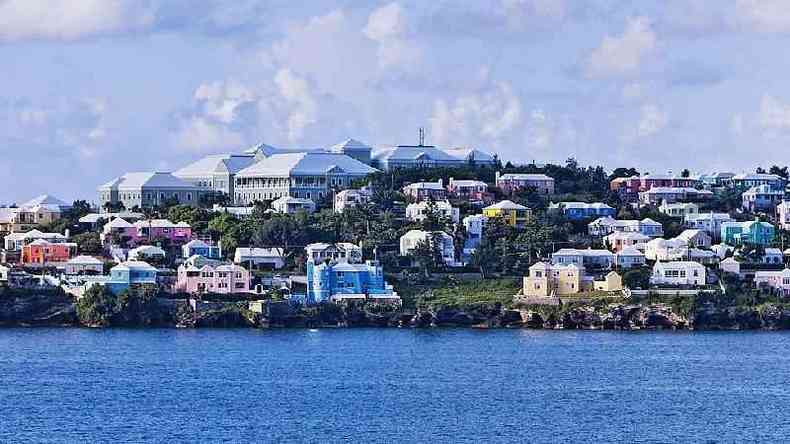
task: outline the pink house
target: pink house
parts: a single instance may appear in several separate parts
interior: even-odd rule
[[[178,268],[177,279],[175,290],[191,294],[214,293],[225,294],[250,292],[250,274],[245,268],[238,265],[220,263],[193,256]]]
[[[115,218],[104,226],[101,238],[103,243],[114,243],[125,244],[130,247],[142,244],[149,244],[154,241],[168,239],[172,245],[182,245],[192,240],[192,230],[190,225],[185,222],[173,223],[165,219],[142,220],[132,224],[121,218]]]

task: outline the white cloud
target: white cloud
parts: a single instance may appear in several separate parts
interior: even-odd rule
[[[784,131],[790,129],[790,104],[784,103],[775,97],[767,94],[762,97],[758,120],[758,124],[764,129],[770,131]]]
[[[363,30],[364,35],[378,43],[377,55],[379,69],[399,68],[405,71],[415,70],[422,57],[422,50],[415,41],[407,37],[407,22],[402,7],[397,3],[393,2],[374,11],[370,14],[367,24]]]
[[[786,0],[736,0],[735,11],[735,19],[738,24],[759,32],[790,32],[790,3]]]
[[[430,119],[431,125],[431,135],[436,143],[445,145],[462,144],[466,145],[475,142],[492,143],[502,138],[520,126],[522,109],[520,100],[515,94],[509,84],[501,82],[481,94],[469,94],[458,97],[452,104],[440,99],[435,102],[433,115]]]
[[[604,77],[628,75],[638,70],[644,58],[655,50],[657,39],[656,35],[651,28],[649,20],[645,17],[638,17],[629,19],[625,30],[621,36],[605,36],[600,46],[593,50],[589,58],[586,69],[588,77]]]
[[[274,80],[282,97],[292,106],[287,118],[288,124],[288,139],[292,142],[298,141],[303,137],[305,129],[317,121],[318,105],[311,93],[309,86],[306,80],[297,76],[288,69],[281,69],[276,74]]]
[[[72,40],[89,36],[109,34],[146,28],[151,25],[154,19],[154,12],[144,2],[125,0],[5,0],[0,2],[0,40],[12,41],[30,39]]]
[[[176,133],[174,143],[179,147],[190,150],[201,152],[210,151],[225,148],[237,148],[243,144],[244,138],[240,133],[233,131],[227,127],[201,116],[194,116],[181,123],[180,130]]]
[[[252,103],[257,100],[254,93],[246,86],[232,80],[225,82],[216,82],[200,85],[195,92],[194,99],[202,103],[204,113],[221,122],[227,124],[233,123],[237,117],[239,108],[245,104]]]
[[[666,127],[668,121],[668,117],[667,113],[658,108],[656,105],[651,104],[647,104],[642,106],[640,114],[640,120],[638,124],[636,133],[638,137],[647,137],[657,133]]]

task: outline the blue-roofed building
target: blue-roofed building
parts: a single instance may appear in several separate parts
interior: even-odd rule
[[[234,180],[237,173],[255,163],[255,156],[252,154],[218,154],[214,155],[210,155],[198,160],[173,173],[173,175],[202,189],[209,192],[213,192],[222,193],[230,196],[234,196]]]
[[[307,284],[306,303],[315,304],[324,302],[365,301],[373,301],[391,303],[400,303],[400,298],[391,286],[385,282],[383,268],[378,261],[367,261],[363,263],[352,264],[344,261],[315,263],[312,259],[307,262]]]
[[[384,149],[373,154],[373,165],[383,170],[402,168],[458,167],[469,165],[480,165],[493,166],[496,162],[494,156],[477,149],[466,149],[462,148],[447,150],[443,150],[434,146],[422,145],[399,145],[394,147]]]
[[[561,202],[549,205],[549,210],[561,212],[565,217],[571,220],[576,220],[593,219],[601,217],[614,217],[617,211],[612,207],[606,204],[599,202],[595,203],[573,202]]]
[[[771,223],[756,221],[738,222],[725,222],[721,224],[721,240],[726,244],[735,246],[745,244],[767,246],[772,242],[775,236],[775,228]]]

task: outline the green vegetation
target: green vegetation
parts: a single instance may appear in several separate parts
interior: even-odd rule
[[[461,307],[482,304],[492,304],[511,305],[513,297],[520,290],[521,280],[517,278],[504,278],[470,281],[466,282],[450,277],[434,281],[417,284],[412,284],[405,282],[396,282],[396,289],[404,300],[404,306],[414,306],[423,308],[434,307]]]
[[[156,303],[156,291],[126,290],[115,296],[103,286],[95,285],[86,291],[84,295],[77,302],[77,315],[81,325],[101,327],[106,326],[137,326],[154,324],[158,319],[158,307]]]

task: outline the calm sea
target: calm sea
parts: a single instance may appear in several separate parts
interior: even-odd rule
[[[0,442],[551,442],[699,442],[788,441],[790,425],[790,333],[635,333],[508,330],[504,331],[363,329],[262,331],[256,330],[148,330],[0,329]]]

